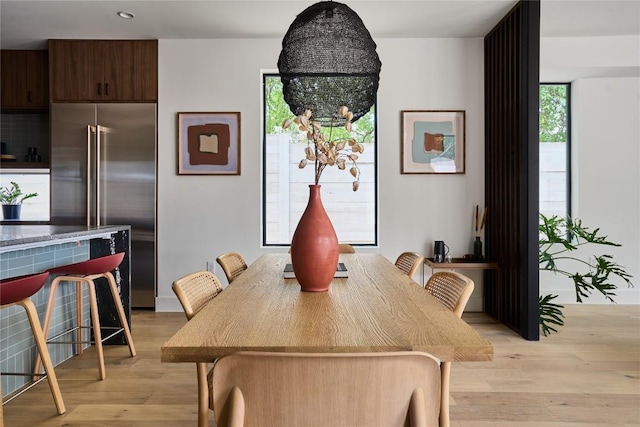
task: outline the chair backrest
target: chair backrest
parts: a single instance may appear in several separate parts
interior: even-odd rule
[[[442,272],[436,272],[430,277],[425,285],[425,289],[451,310],[459,317],[461,317],[465,307],[474,289],[474,282],[469,278],[459,273],[450,271]]]
[[[303,353],[241,352],[222,357],[215,362],[212,377],[211,407],[216,417],[217,426],[241,425],[296,426],[404,426],[415,425],[437,427],[440,408],[441,390],[441,373],[438,359],[426,353],[412,351],[387,353]]]
[[[411,278],[413,277],[424,260],[423,256],[414,252],[404,252],[399,255],[395,263],[395,265]]]
[[[203,308],[203,306],[220,293],[223,289],[217,277],[212,273],[208,271],[199,271],[187,275],[173,282],[172,287],[182,306],[188,321]]]
[[[247,269],[247,265],[245,259],[239,253],[233,252],[228,252],[223,254],[216,258],[216,260],[223,270],[226,276],[229,284],[243,272]]]
[[[354,247],[353,246],[349,244],[345,244],[341,243],[340,245],[339,243],[339,253],[354,253],[356,252]]]

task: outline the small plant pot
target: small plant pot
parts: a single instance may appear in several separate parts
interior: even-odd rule
[[[20,204],[16,205],[2,205],[3,216],[4,220],[19,220],[20,218],[21,206]]]

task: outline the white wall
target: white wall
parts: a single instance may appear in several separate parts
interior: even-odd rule
[[[640,161],[640,37],[621,37],[602,40],[584,39],[581,44],[575,39],[559,43],[554,39],[541,42],[541,76],[548,72],[548,68],[562,63],[572,74],[572,204],[573,216],[582,219],[584,225],[592,229],[600,228],[601,233],[622,246],[601,248],[593,247],[579,251],[580,255],[587,258],[592,254],[609,254],[633,276],[634,288],[628,288],[624,281],[618,280],[616,302],[623,304],[640,304],[640,177],[638,165]],[[576,303],[573,281],[563,276],[556,276],[545,272],[540,275],[541,294],[559,294],[558,303]],[[607,303],[605,298],[595,294],[585,301],[591,304]],[[594,75],[594,68],[589,67],[596,62],[599,78],[588,78]],[[636,70],[633,77],[618,77],[629,74],[629,67]]]
[[[286,250],[261,248],[261,70],[277,71],[277,60],[281,46],[281,39],[159,40],[158,165],[158,311],[181,310],[171,290],[171,281],[193,271],[202,269],[219,254],[231,250],[241,252],[250,264],[263,253]],[[472,251],[472,213],[476,204],[484,205],[484,138],[483,39],[376,39],[382,68],[378,98],[379,188],[379,248],[358,249],[362,252],[379,252],[393,261],[401,251],[414,250],[431,257],[433,240],[445,240],[454,255],[459,256]],[[466,110],[466,173],[461,175],[400,175],[400,110],[424,110]],[[181,112],[212,112],[217,111],[241,111],[241,176],[185,176],[176,174],[176,113]],[[482,286],[478,286],[468,306],[468,310],[481,310]],[[469,275],[480,285],[482,281],[482,273],[470,271]],[[219,269],[215,272],[224,282],[224,275]]]

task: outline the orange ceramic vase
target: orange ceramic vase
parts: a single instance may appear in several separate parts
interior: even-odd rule
[[[309,185],[310,191],[308,205],[301,218],[292,239],[291,248],[291,257],[295,276],[303,291],[316,292],[323,292],[328,290],[336,270],[339,256],[338,240],[332,224],[323,206],[320,195],[320,185]]]

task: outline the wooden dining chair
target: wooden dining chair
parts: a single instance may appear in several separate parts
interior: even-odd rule
[[[182,306],[187,319],[190,320],[210,301],[220,293],[223,289],[217,277],[212,273],[208,271],[201,271],[189,274],[173,282],[172,288]],[[198,397],[198,427],[208,427],[209,393],[209,388],[207,376],[207,363],[197,363]]]
[[[238,253],[234,252],[228,252],[221,255],[216,258],[217,263],[221,266],[227,278],[229,284],[243,272],[248,268],[247,264],[243,256]]]
[[[348,244],[340,243],[339,246],[339,253],[348,253],[353,254],[351,253],[356,253],[355,249],[352,245]]]
[[[441,393],[439,360],[429,354],[415,351],[403,352],[357,353],[305,353],[241,352],[222,357],[215,362],[212,372],[211,408],[213,409],[218,427],[255,425],[299,427],[330,426],[406,426],[438,427]]]
[[[425,285],[425,289],[456,315],[461,317],[468,301],[474,289],[474,282],[468,277],[456,272],[450,271],[446,272],[442,271],[435,273],[430,277]],[[440,414],[440,427],[450,427],[449,406],[449,386],[450,380],[451,362],[443,362],[441,367],[442,375],[442,396]]]
[[[411,278],[413,278],[418,269],[422,264],[424,260],[423,256],[417,253],[413,252],[402,252],[398,257],[395,263],[395,265]]]

